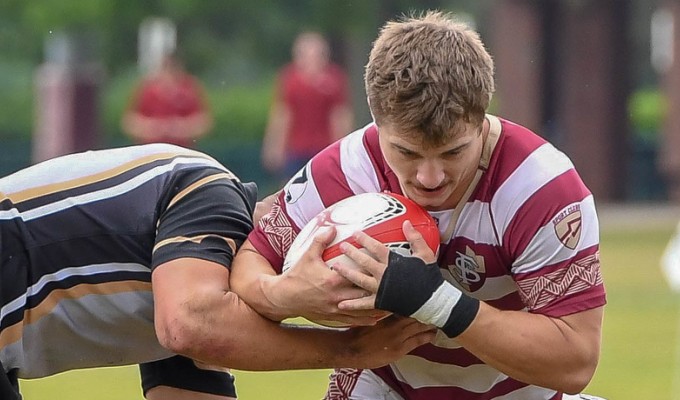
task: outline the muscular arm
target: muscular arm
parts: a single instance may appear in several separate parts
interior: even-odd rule
[[[328,267],[321,257],[323,251],[333,238],[335,233],[332,229],[315,236],[313,243],[296,264],[284,274],[278,276],[266,258],[257,251],[250,242],[246,241],[237,254],[232,265],[232,273],[230,283],[232,290],[245,302],[259,313],[275,321],[301,316],[313,320],[331,320],[353,325],[373,325],[377,321],[375,310],[343,311],[337,306],[340,301],[355,298],[367,294],[365,290],[359,288]]]
[[[603,311],[602,307],[579,312],[559,318],[519,311],[500,310],[467,296],[443,279],[436,264],[427,264],[416,257],[399,257],[391,254],[383,245],[360,232],[356,237],[361,245],[369,251],[370,255],[359,251],[352,246],[343,246],[343,252],[362,266],[365,271],[337,266],[336,271],[376,295],[369,297],[347,301],[338,306],[343,309],[367,309],[374,306],[438,326],[449,336],[456,337],[457,342],[487,364],[517,380],[567,393],[578,393],[588,384],[594,373],[599,357]],[[410,224],[405,224],[404,231],[412,245],[415,254],[431,262],[435,259],[420,236]]]
[[[229,272],[223,265],[199,259],[181,258],[157,266],[152,275],[152,282],[155,305],[155,321],[156,331],[160,344],[174,352],[210,364],[245,370],[269,370],[347,367],[369,368],[388,363],[418,346],[432,339],[434,335],[421,324],[409,319],[391,320],[381,324],[380,329],[359,328],[346,331],[336,331],[312,328],[284,326],[264,318],[251,309],[228,288]]]
[[[273,282],[276,278],[276,273],[267,260],[255,250],[250,241],[246,240],[238,252],[232,264],[230,279],[230,284],[232,291],[259,313],[273,321],[281,321],[294,315],[276,306],[269,298],[265,288]]]
[[[481,302],[479,311],[473,322],[456,340],[460,344],[487,364],[520,381],[569,393],[578,393],[590,382],[599,360],[603,307],[593,309],[557,318],[517,311],[500,311]]]

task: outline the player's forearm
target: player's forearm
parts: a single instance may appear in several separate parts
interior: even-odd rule
[[[283,325],[262,317],[231,292],[227,292],[217,300],[213,297],[208,301],[198,299],[184,309],[190,314],[183,317],[182,330],[176,330],[171,336],[163,335],[165,345],[174,344],[168,347],[175,352],[211,365],[247,370],[258,371],[347,367],[364,369],[380,367],[396,360],[415,348],[431,341],[435,337],[432,329],[411,319],[400,318],[386,319],[374,327],[364,327],[341,331],[312,327]]]
[[[254,250],[248,241],[246,242],[236,256],[233,262],[230,277],[230,284],[231,290],[235,293],[249,306],[260,314],[274,321],[279,321],[294,316],[286,313],[284,309],[270,300],[271,295],[275,288],[275,281],[277,277],[273,269],[266,259]]]
[[[459,343],[487,364],[515,379],[532,384],[568,393],[579,393],[591,380],[599,359],[599,329],[602,313],[601,308],[582,312],[578,315],[557,319],[541,315],[517,311],[500,311],[481,302],[479,313],[471,325],[456,338]]]
[[[314,368],[328,368],[337,363],[345,363],[337,349],[338,337],[339,333],[330,331],[312,331],[302,328],[286,327],[262,317],[250,308],[233,293],[226,293],[218,300],[197,299],[185,308],[186,314],[176,321],[183,326],[171,330],[171,335],[163,335],[163,344],[173,351],[209,364],[245,370],[270,370]]]
[[[390,253],[388,266],[382,278],[376,296],[375,307],[407,316],[438,327],[448,336],[457,338],[459,343],[486,363],[513,378],[528,383],[570,393],[577,393],[590,381],[598,361],[602,318],[601,308],[579,312],[557,319],[542,315],[516,311],[501,311],[469,296],[443,279],[437,264],[426,264],[420,259]]]

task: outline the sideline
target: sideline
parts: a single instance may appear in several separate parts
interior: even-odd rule
[[[608,203],[606,204],[596,204],[597,211],[601,230],[620,229],[638,229],[665,228],[674,229],[680,219],[680,205],[669,203],[652,203],[626,204]]]

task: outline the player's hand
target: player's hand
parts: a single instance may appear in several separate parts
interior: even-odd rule
[[[369,296],[342,301],[338,306],[342,310],[369,310],[375,307],[376,294],[389,260],[389,249],[380,242],[372,238],[363,232],[357,232],[354,236],[356,240],[366,251],[362,251],[346,243],[341,243],[341,249],[343,253],[355,262],[360,268],[353,267],[339,263],[332,265],[333,270],[357,286],[371,292]],[[402,227],[406,238],[410,245],[413,256],[420,258],[427,263],[432,263],[436,261],[435,255],[429,247],[423,237],[413,226],[409,221],[405,221]]]
[[[367,291],[356,286],[339,274],[329,268],[322,258],[322,253],[335,237],[336,231],[333,227],[322,231],[314,237],[313,242],[296,263],[287,271],[277,277],[276,289],[274,293],[270,293],[269,300],[279,308],[287,310],[286,314],[292,317],[301,316],[311,320],[325,320],[341,322],[350,325],[374,325],[384,313],[380,313],[375,310],[340,310],[337,304],[345,300],[359,298],[371,295]]]
[[[350,353],[350,358],[357,358],[347,367],[362,368],[377,368],[397,360],[417,347],[433,341],[436,335],[436,328],[421,323],[413,319],[396,316],[390,316],[373,327],[360,327],[348,329],[347,333],[350,337],[347,348]]]

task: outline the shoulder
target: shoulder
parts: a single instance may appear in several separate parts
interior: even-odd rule
[[[545,139],[527,128],[507,120],[501,119],[502,131],[492,155],[486,175],[485,183],[490,187],[486,188],[492,192],[496,189],[514,187],[527,189],[533,185],[535,189],[542,187],[557,177],[580,180],[572,162],[568,156]]]
[[[547,141],[525,128],[507,121],[503,121],[503,130],[480,190],[477,195],[477,200],[487,203],[497,231],[504,242],[512,238],[522,241],[533,237],[538,232],[546,232],[562,227],[561,221],[565,221],[564,215],[571,215],[571,219],[577,219],[582,225],[582,230],[588,230],[592,235],[589,244],[595,243],[598,226],[593,197],[590,191],[580,177],[569,157]],[[516,249],[523,247],[514,242]]]
[[[376,162],[376,158],[380,152],[377,146],[377,134],[372,123],[353,132],[332,144],[320,152],[286,184],[283,190],[286,209],[294,214],[299,213],[299,222],[305,222],[321,210],[338,201],[357,193],[381,191],[383,184],[381,177],[383,173],[380,161]]]

